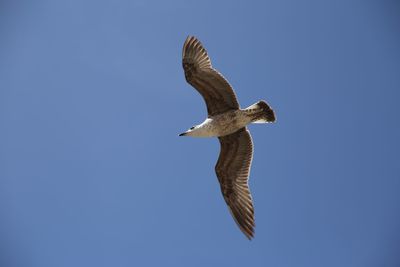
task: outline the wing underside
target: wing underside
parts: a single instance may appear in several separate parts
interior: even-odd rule
[[[211,116],[223,113],[227,111],[240,108],[235,94],[233,89],[229,83],[217,70],[212,67],[210,59],[207,52],[198,39],[194,37],[188,37],[184,43],[183,52],[183,58],[182,62],[187,82],[193,86],[202,96],[206,103],[208,115]]]
[[[254,229],[255,225],[254,214],[254,209],[251,195],[248,184],[250,169],[252,160],[253,148],[252,139],[249,131],[245,128],[242,129],[232,134],[218,138],[221,145],[221,150],[219,158],[215,168],[223,196],[235,221],[243,233],[250,239],[254,236]]]

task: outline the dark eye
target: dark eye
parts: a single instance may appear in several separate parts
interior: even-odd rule
[[[194,126],[189,129],[192,130],[196,127]]]

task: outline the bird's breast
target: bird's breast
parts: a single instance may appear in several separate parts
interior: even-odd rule
[[[208,127],[213,134],[213,136],[224,136],[232,133],[246,126],[250,121],[246,115],[240,110],[234,110],[236,111],[231,111],[221,114],[212,117],[206,120],[206,127]]]

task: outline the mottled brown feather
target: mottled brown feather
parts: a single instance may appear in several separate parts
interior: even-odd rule
[[[229,83],[217,70],[212,67],[211,62],[206,50],[202,45],[199,40],[192,36],[189,36],[186,40],[183,47],[183,58],[182,62],[187,82],[193,86],[202,96],[205,100],[209,117],[226,112],[226,111],[238,109],[240,108],[239,104],[233,89]]]
[[[216,172],[221,188],[223,196],[235,221],[243,233],[250,239],[254,236],[254,229],[255,225],[254,214],[254,209],[248,183],[253,151],[253,145],[251,136],[247,128],[243,128],[234,133],[226,136],[220,137],[219,138],[221,149],[218,161],[215,167]]]

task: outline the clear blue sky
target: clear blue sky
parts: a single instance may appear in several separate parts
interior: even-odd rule
[[[295,0],[251,1],[148,1],[118,0],[24,1],[2,0],[0,7],[0,267],[169,266],[373,267],[377,266],[394,267],[400,265],[400,112],[400,4],[396,1],[299,1]],[[185,82],[181,65],[181,48],[187,35],[196,35],[207,48],[215,66],[227,77],[235,89],[243,107],[264,98],[275,109],[277,124],[249,126],[256,146],[250,182],[256,210],[256,237],[249,242],[235,225],[222,198],[214,169],[219,151],[218,139],[198,139],[178,137],[179,133],[205,119],[206,111],[202,98]]]

